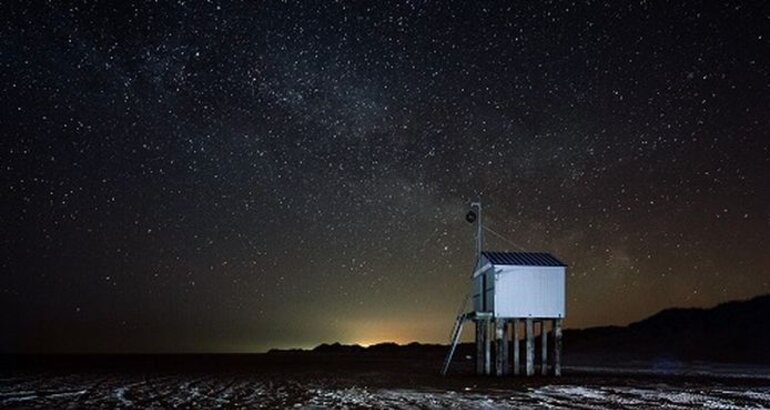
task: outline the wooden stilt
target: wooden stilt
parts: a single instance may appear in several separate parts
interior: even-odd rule
[[[498,318],[495,323],[496,348],[495,373],[498,377],[507,374],[507,322],[505,319],[500,319]]]
[[[547,320],[540,320],[541,334],[541,375],[545,377],[548,373],[548,347],[547,336]]]
[[[504,320],[503,325],[503,335],[501,351],[502,356],[503,368],[503,375],[507,375],[510,374],[510,361],[509,356],[510,346],[509,342],[510,334],[510,320]]]
[[[476,335],[476,374],[483,374],[484,368],[484,324],[483,326],[484,320],[480,319],[475,319]]]
[[[555,376],[561,376],[561,361],[562,339],[562,319],[555,319],[553,322],[554,344],[554,351],[553,368]]]
[[[491,375],[491,338],[490,334],[491,326],[491,322],[490,318],[486,318],[484,322],[484,335],[485,339],[484,348],[484,375]]]
[[[535,351],[534,340],[534,332],[533,319],[527,318],[525,321],[526,345],[526,375],[530,376],[534,375],[534,355]]]
[[[514,319],[513,322],[512,334],[513,344],[513,375],[520,375],[520,347],[519,338],[520,332],[519,330],[520,326],[519,319]]]

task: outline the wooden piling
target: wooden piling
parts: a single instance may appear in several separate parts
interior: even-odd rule
[[[491,318],[486,318],[484,322],[484,375],[491,375],[491,340],[492,338],[490,334],[491,326]]]
[[[495,374],[498,376],[502,376],[503,372],[503,361],[502,363],[503,356],[501,351],[503,334],[503,325],[504,321],[499,318],[495,320],[495,351]]]
[[[554,343],[554,349],[553,370],[555,376],[561,376],[561,361],[562,339],[562,319],[556,319],[553,321]]]
[[[525,321],[526,345],[526,375],[530,376],[534,375],[534,355],[535,351],[534,340],[534,332],[533,319],[527,318]]]
[[[503,375],[510,375],[510,342],[509,344],[510,336],[510,320],[506,319],[503,325],[503,344],[502,348],[503,362],[504,365],[503,370]]]
[[[541,375],[546,377],[548,369],[548,353],[547,330],[547,320],[540,320],[541,334]]]
[[[508,337],[510,332],[508,330],[509,320],[505,319],[499,319],[496,323],[496,333],[497,339],[496,344],[497,350],[495,364],[495,373],[499,376],[504,376],[509,374],[510,363],[508,363]]]
[[[513,344],[513,375],[520,375],[520,347],[519,338],[520,332],[519,330],[520,326],[519,319],[514,319],[513,322],[512,334]]]
[[[476,334],[475,340],[476,344],[476,374],[483,374],[484,368],[484,329],[483,320],[478,318],[475,320]]]

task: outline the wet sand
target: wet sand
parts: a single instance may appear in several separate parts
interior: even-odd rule
[[[399,408],[403,409],[482,408],[669,408],[674,409],[707,408],[733,409],[770,408],[770,374],[756,369],[723,365],[712,367],[706,365],[688,367],[683,371],[637,368],[566,366],[563,377],[503,378],[474,376],[470,359],[460,360],[447,378],[438,375],[441,359],[438,354],[338,354],[305,352],[249,355],[99,356],[35,356],[2,358],[0,374],[0,408],[68,409],[91,408],[159,408]]]

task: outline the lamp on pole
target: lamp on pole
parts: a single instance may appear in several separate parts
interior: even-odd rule
[[[471,209],[466,215],[466,220],[470,223],[477,223],[476,242],[476,249],[477,257],[481,257],[480,256],[483,250],[483,237],[482,214],[482,205],[480,201],[478,202],[474,202],[470,203]],[[475,207],[478,211],[473,211]]]

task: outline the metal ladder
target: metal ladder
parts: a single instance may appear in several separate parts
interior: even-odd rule
[[[446,375],[447,373],[458,342],[461,335],[463,326],[465,321],[465,313],[457,316],[453,330],[452,335],[452,339],[450,349],[444,363],[442,370],[442,376]]]
[[[464,311],[467,304],[468,298],[471,295],[467,294],[464,298],[457,315],[450,337],[450,349],[444,362],[441,373],[443,377],[447,374],[450,364],[462,333],[463,326],[466,319],[467,315]]]

